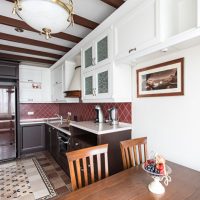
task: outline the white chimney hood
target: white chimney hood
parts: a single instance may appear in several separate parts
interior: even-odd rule
[[[81,98],[81,68],[80,63],[81,65],[81,60],[80,55],[78,55],[75,60],[76,66],[74,70],[74,72],[71,80],[68,87],[65,92],[66,96],[64,97],[69,97],[71,98],[76,97]]]

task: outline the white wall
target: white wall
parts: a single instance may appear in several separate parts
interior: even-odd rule
[[[137,137],[146,136],[148,137],[148,152],[153,151],[163,155],[166,159],[200,171],[200,98],[200,46],[197,46],[158,58],[154,60],[143,63],[139,63],[136,67],[133,67],[133,113],[133,138]],[[136,98],[136,69],[145,67],[171,60],[181,57],[185,57],[185,73],[184,77],[185,87],[185,96],[165,97],[156,97]]]

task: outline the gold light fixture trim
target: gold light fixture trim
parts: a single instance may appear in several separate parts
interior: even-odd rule
[[[49,2],[52,2],[58,5],[64,9],[66,10],[69,15],[67,19],[66,19],[69,23],[68,28],[71,24],[72,26],[74,25],[74,21],[73,17],[74,13],[73,6],[73,2],[72,0],[68,0],[68,3],[67,3],[62,0],[52,0]],[[16,14],[21,18],[19,14],[17,13],[23,10],[23,8],[21,4],[21,1],[23,0],[14,0],[14,7],[12,13],[15,14]],[[48,39],[52,37],[51,35],[51,31],[52,32],[50,28],[46,27],[44,27],[40,32],[40,34],[44,34],[46,39]]]

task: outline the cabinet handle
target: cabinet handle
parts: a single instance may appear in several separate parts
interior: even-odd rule
[[[96,96],[96,88],[94,88],[94,96]]]
[[[95,88],[93,88],[93,96],[95,96]]]
[[[129,54],[132,52],[137,50],[138,49],[134,48],[129,50]]]
[[[92,62],[93,67],[96,63],[96,58],[93,58],[92,61]]]
[[[33,101],[33,99],[28,99],[28,101]]]
[[[79,144],[80,143],[75,143],[75,146],[78,146]]]
[[[33,82],[33,80],[28,80],[28,82]]]

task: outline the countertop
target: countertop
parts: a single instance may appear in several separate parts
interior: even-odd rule
[[[98,135],[121,131],[130,130],[132,129],[132,124],[120,122],[119,123],[118,125],[110,125],[110,123],[94,123],[94,121],[83,121],[79,122],[71,121],[70,124],[70,126],[72,126]],[[39,119],[34,119],[22,120],[20,121],[20,125],[42,124],[45,123],[71,136],[70,131],[64,129],[63,127],[67,127],[68,125],[64,119],[62,123],[57,119],[59,118],[41,118]]]
[[[89,132],[91,132],[98,135],[121,131],[130,130],[132,129],[132,125],[128,123],[119,122],[119,124],[117,125],[110,125],[110,123],[95,123],[92,121],[86,121],[78,122],[72,121],[70,124],[70,126],[72,126],[85,130]]]

